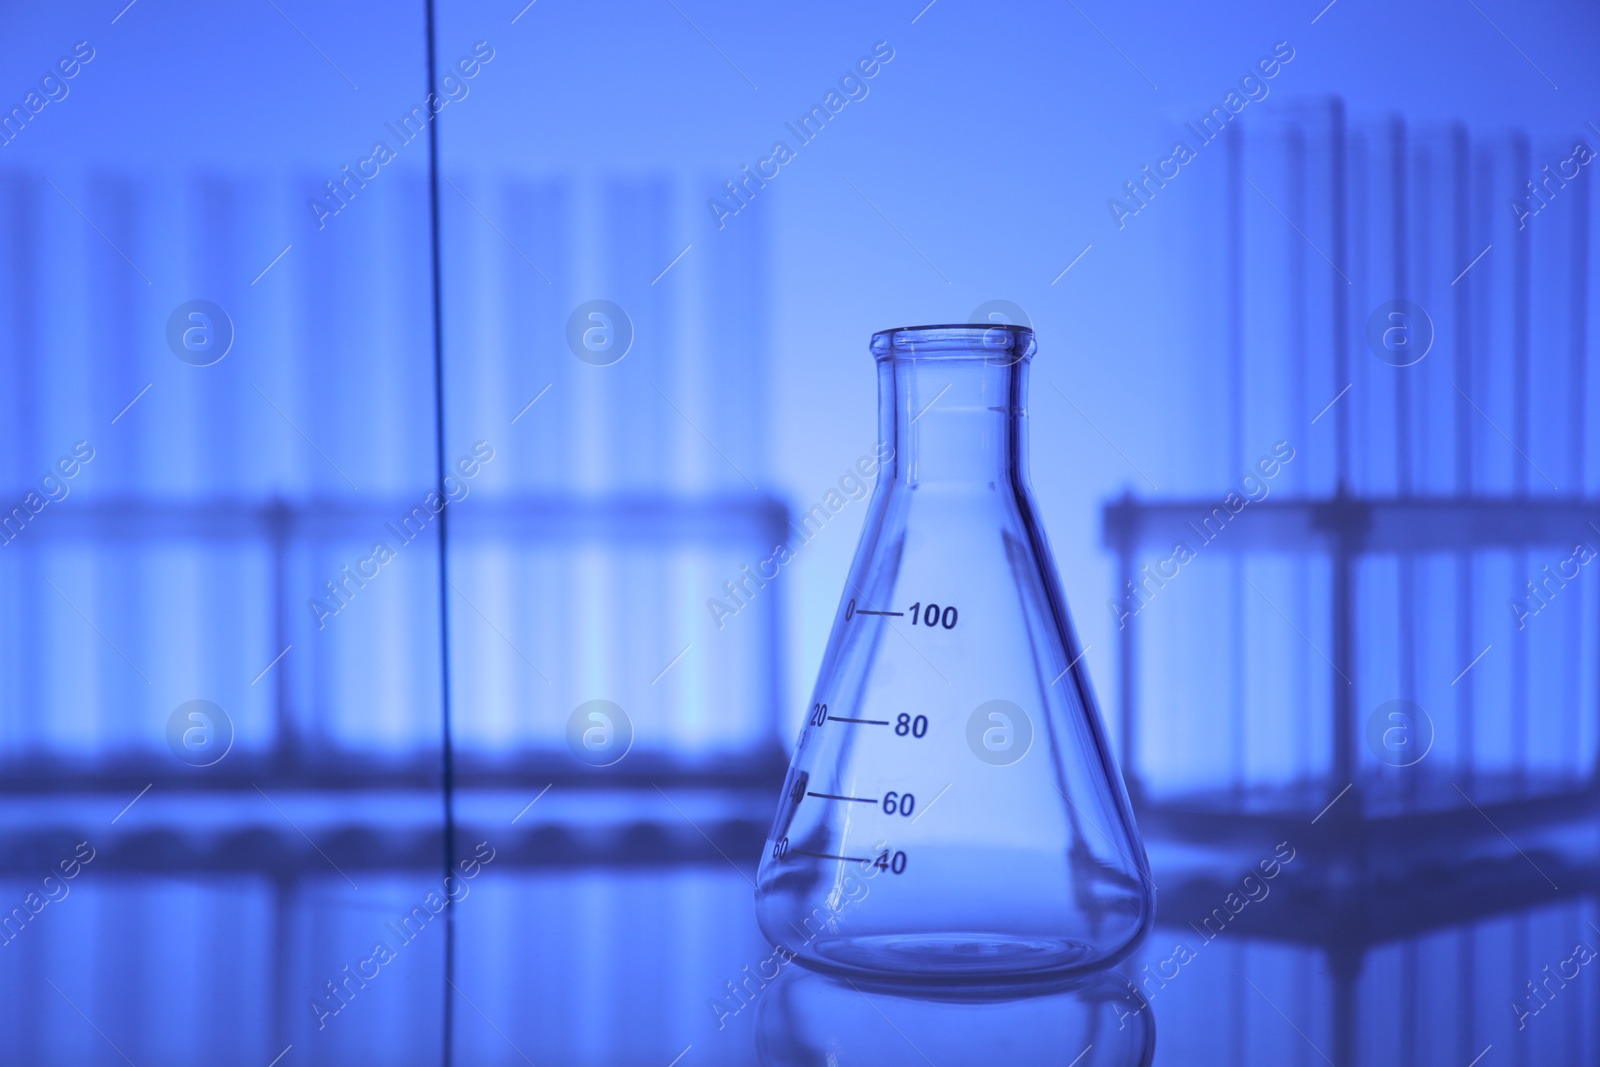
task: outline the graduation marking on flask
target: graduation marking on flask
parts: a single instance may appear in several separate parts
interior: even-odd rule
[[[903,874],[908,867],[908,857],[904,851],[884,848],[878,851],[876,856],[851,856],[813,851],[792,847],[786,835],[774,842],[771,855],[775,860],[785,861],[792,857],[804,857],[862,864],[898,875]]]
[[[911,625],[950,630],[955,628],[959,619],[959,610],[954,606],[948,605],[942,606],[932,602],[924,603],[919,601],[909,606],[906,611],[888,611],[857,608],[855,599],[851,598],[847,603],[845,621],[852,621],[856,615],[891,617],[910,617]]]
[[[805,796],[816,797],[821,799],[870,804],[880,806],[885,814],[896,814],[909,817],[915,808],[915,797],[912,793],[890,790],[882,798],[870,797],[857,797],[841,794],[831,794],[812,791],[806,791]]]
[[[827,721],[834,721],[854,724],[877,725],[889,725],[888,720],[878,720],[855,717],[836,716],[828,714],[828,706],[824,703],[816,703],[813,707],[809,720],[809,726],[820,727]]]
[[[854,797],[838,794],[829,794],[811,791],[809,791],[804,795],[826,799],[875,804],[879,803],[878,798],[872,798]]]

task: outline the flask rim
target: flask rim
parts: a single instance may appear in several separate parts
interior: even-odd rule
[[[873,333],[870,345],[875,360],[939,358],[999,359],[1009,363],[1030,360],[1036,350],[1034,331],[1029,327],[1011,324],[983,323],[963,323],[897,327]]]

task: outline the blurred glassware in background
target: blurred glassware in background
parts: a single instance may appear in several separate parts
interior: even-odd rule
[[[1213,855],[1162,864],[1160,844],[1151,843],[1162,891],[1161,919],[1137,953],[1118,967],[1128,999],[1146,1002],[1161,1017],[1162,1063],[1405,1065],[1409,1067],[1444,1067],[1494,1060],[1517,1064],[1594,1064],[1600,1056],[1600,982],[1593,981],[1600,954],[1600,885],[1594,868],[1556,872],[1557,890],[1516,853],[1453,872],[1450,886],[1440,886],[1435,869],[1374,881],[1361,892],[1330,900],[1304,872],[1291,844],[1279,878],[1254,874],[1223,877]]]
[[[0,1023],[8,1054],[37,1061],[126,1062],[104,1034],[135,1062],[267,1062],[291,1043],[331,1059],[442,1048],[438,992],[447,951],[443,922],[428,922],[364,992],[347,974],[440,883],[447,835],[442,787],[437,517],[426,499],[438,486],[430,434],[433,406],[426,184],[416,172],[396,172],[324,233],[298,237],[310,175],[160,174],[107,167],[79,174],[60,166],[48,179],[22,166],[0,175],[5,240],[0,242],[1,466],[12,522],[0,547],[0,592],[20,609],[0,624],[0,667],[11,682],[0,696],[0,936]],[[332,982],[359,1005],[318,1026],[315,1006]],[[37,490],[52,502],[30,516],[25,493]],[[93,854],[71,880],[59,865]],[[417,53],[388,57],[414,69]]]
[[[491,881],[539,894],[507,871],[591,863],[606,872],[571,889],[614,897],[641,864],[679,865],[642,878],[651,893],[669,882],[693,898],[697,873],[758,855],[769,796],[784,771],[778,724],[784,589],[771,582],[718,630],[702,602],[788,537],[786,504],[744,480],[764,478],[760,405],[767,254],[759,218],[662,275],[654,244],[702,206],[659,180],[451,179],[502,231],[460,198],[444,239],[454,331],[446,351],[447,479],[438,484],[433,455],[425,185],[421,175],[396,171],[322,232],[283,250],[312,179],[155,178],[104,171],[89,179],[8,170],[0,179],[7,229],[0,251],[0,359],[9,375],[0,437],[13,517],[0,546],[0,587],[31,610],[9,617],[0,655],[16,682],[0,701],[0,858],[9,892],[0,981],[17,1049],[39,1059],[82,1025],[73,1003],[114,1034],[134,1059],[269,1060],[291,1044],[311,1062],[442,1049],[447,930],[431,921],[400,948],[392,929],[439,886],[448,828],[466,849],[486,840],[499,856],[469,905],[449,908],[462,946],[501,944],[506,914],[478,903]],[[448,516],[455,723],[453,824],[447,828],[441,745],[440,515]],[[623,359],[597,359],[564,335],[592,291],[614,298]],[[238,950],[250,962],[169,1027],[141,991],[187,989]],[[22,902],[83,841],[96,853],[65,899],[31,914]],[[568,728],[595,701],[620,709],[608,727],[629,743],[597,759]],[[759,948],[747,914],[714,935],[730,974]],[[102,962],[101,945],[152,978],[132,988]],[[399,957],[370,979],[374,939],[389,939]],[[495,997],[460,972],[456,983],[478,1002]],[[73,1062],[95,1061],[88,1028]],[[710,432],[743,470],[704,444]]]
[[[785,769],[779,703],[784,687],[783,626],[789,589],[759,564],[793,536],[787,504],[770,488],[766,402],[770,252],[760,216],[680,256],[703,207],[686,183],[656,176],[530,171],[480,173],[464,152],[460,168],[443,165],[446,454],[463,454],[480,438],[498,450],[451,521],[449,546],[454,813],[462,838],[493,840],[507,861],[540,869],[589,863],[608,873],[579,885],[607,899],[644,864],[752,863],[760,848],[769,798]],[[464,909],[456,920],[465,943],[494,941],[506,914]],[[709,594],[737,606],[731,616],[716,618],[705,606]]]
[[[1596,811],[1600,723],[1594,554],[1600,543],[1597,437],[1585,429],[1597,408],[1589,342],[1593,240],[1588,176],[1575,174],[1586,141],[1531,144],[1528,136],[1472,137],[1462,126],[1413,128],[1400,118],[1352,127],[1334,99],[1230,130],[1193,251],[1196,335],[1206,341],[1199,388],[1217,413],[1215,437],[1195,443],[1214,490],[1175,499],[1120,498],[1105,507],[1105,544],[1119,556],[1120,749],[1136,811],[1150,836],[1266,847],[1285,838],[1357,876],[1506,849],[1503,835]]]
[[[1026,327],[969,325],[889,329],[872,337],[879,382],[879,453],[883,464],[758,875],[757,914],[766,935],[808,965],[855,975],[889,974],[926,983],[1041,980],[1108,963],[1127,952],[1147,930],[1155,904],[1145,856],[1106,737],[1028,481],[1026,401],[1034,334]]]
[[[777,708],[783,688],[783,583],[762,580],[757,565],[789,537],[787,505],[770,490],[765,402],[769,252],[761,218],[684,253],[691,223],[703,209],[684,183],[653,176],[476,172],[465,158],[458,173],[447,162],[443,184],[446,441],[450,458],[487,439],[500,451],[452,521],[449,551],[452,706],[459,786],[475,789],[594,785],[632,787],[646,807],[661,801],[649,782],[771,786],[785,765]],[[719,620],[703,607],[709,593],[727,599],[732,584],[738,613]],[[597,699],[609,702],[609,727],[577,709]]]
[[[437,525],[431,512],[405,526],[435,480],[432,447],[416,429],[432,420],[432,359],[427,339],[428,266],[426,244],[426,186],[412,174],[375,188],[338,229],[293,249],[293,273],[263,272],[311,182],[214,176],[171,179],[103,171],[89,177],[11,171],[0,177],[9,222],[0,258],[0,359],[10,375],[0,427],[8,524],[0,538],[0,588],[32,610],[4,622],[0,661],[18,682],[0,701],[0,767],[10,790],[52,792],[92,787],[130,796],[141,787],[248,788],[249,776],[296,777],[305,784],[378,778],[436,789],[439,779]],[[198,774],[169,750],[163,731],[174,708],[196,698],[221,706],[235,734],[228,757]],[[21,505],[42,475],[56,480],[58,501],[31,515]],[[218,337],[199,362],[188,345],[213,330]],[[376,566],[373,544],[381,539],[400,562]],[[357,273],[365,284],[335,299],[339,279]],[[103,223],[105,239],[74,208]]]

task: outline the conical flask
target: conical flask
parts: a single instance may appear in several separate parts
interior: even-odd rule
[[[1034,334],[1018,326],[953,325],[895,329],[874,334],[871,347],[878,371],[881,468],[757,878],[757,916],[766,937],[809,967],[868,978],[952,985],[1042,982],[1109,964],[1135,947],[1151,923],[1155,903],[1145,853],[1105,734],[1028,481],[1025,402]]]

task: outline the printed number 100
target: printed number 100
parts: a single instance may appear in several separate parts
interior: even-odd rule
[[[932,603],[925,605],[919,602],[910,606],[908,611],[912,624],[931,628],[937,626],[947,630],[954,629],[958,620],[958,610],[953,606],[946,606],[941,609],[940,605]]]

